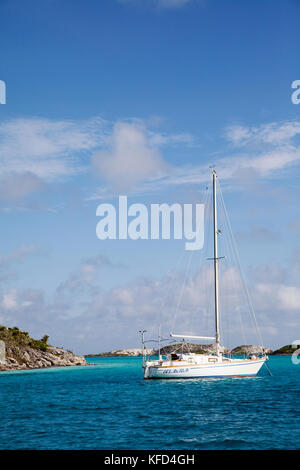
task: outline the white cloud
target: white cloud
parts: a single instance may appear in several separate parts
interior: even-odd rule
[[[213,297],[213,266],[206,263],[202,270],[188,276],[184,284],[185,273],[172,272],[159,279],[141,278],[105,291],[101,287],[101,273],[105,276],[105,268],[115,265],[101,255],[83,260],[75,271],[63,282],[59,284],[56,293],[45,303],[43,291],[31,289],[10,289],[3,292],[0,298],[2,322],[10,327],[16,325],[29,331],[38,337],[46,333],[51,336],[51,343],[73,348],[82,353],[103,351],[121,347],[137,347],[139,339],[138,330],[146,327],[148,337],[155,337],[157,333],[157,325],[162,324],[162,334],[167,336],[170,331],[182,333],[203,334],[214,334]],[[294,324],[293,334],[299,334],[298,322],[300,298],[300,288],[298,284],[288,283],[283,277],[277,282],[271,279],[266,278],[251,287],[257,313],[258,323],[263,333],[266,346],[282,345],[292,340],[289,325]],[[221,331],[224,344],[233,347],[246,341],[254,344],[258,341],[253,322],[248,310],[247,303],[242,293],[241,281],[237,269],[233,266],[222,265],[222,276],[220,276],[220,289]]]
[[[211,160],[216,166],[219,176],[225,184],[229,184],[234,178],[235,184],[235,189],[244,189],[246,181],[253,184],[259,178],[271,178],[279,174],[277,172],[290,168],[300,163],[300,145],[296,140],[300,134],[300,122],[296,121],[289,121],[281,123],[274,123],[266,124],[256,128],[245,127],[241,126],[234,126],[227,128],[225,136],[230,143],[234,145],[234,152],[231,152],[228,156]],[[173,168],[169,172],[164,178],[154,179],[145,185],[143,189],[158,191],[171,186],[190,184],[206,183],[209,177],[209,173],[208,162],[204,164],[198,165],[189,165]]]
[[[2,307],[6,310],[13,310],[17,308],[17,293],[16,289],[11,289],[10,291],[3,295],[2,303]]]
[[[54,120],[43,118],[25,118],[1,122],[0,127],[0,175],[13,175],[17,174],[34,175],[38,178],[49,181],[76,174],[84,169],[85,165],[79,160],[78,155],[91,150],[102,144],[105,131],[106,123],[100,118],[95,118],[84,121]]]
[[[68,278],[57,287],[57,291],[58,295],[62,296],[71,294],[73,295],[78,294],[81,290],[81,292],[86,288],[92,286],[100,269],[104,266],[112,266],[112,263],[108,259],[108,258],[102,255],[96,255],[96,256],[82,260],[78,268],[73,271]]]
[[[188,133],[171,134],[148,131],[149,139],[149,144],[157,146],[163,146],[174,147],[179,145],[183,145],[191,147],[196,145],[194,136]]]
[[[5,281],[16,278],[15,268],[17,264],[23,264],[27,258],[34,255],[40,251],[40,246],[32,244],[30,245],[22,245],[18,248],[8,254],[4,254],[0,253],[0,280]]]
[[[158,176],[166,169],[166,165],[163,160],[160,151],[149,143],[146,132],[140,127],[133,124],[123,122],[119,122],[114,125],[113,133],[110,139],[110,150],[100,150],[94,153],[92,160],[94,167],[100,178],[104,179],[115,188],[119,190],[125,190],[129,189],[136,184],[148,178]]]
[[[35,191],[37,191],[43,188],[44,184],[43,180],[31,172],[19,173],[14,172],[6,175],[0,181],[0,199],[8,202],[18,203],[22,200],[29,194]]]
[[[161,147],[194,147],[197,143],[194,136],[185,132],[174,134],[151,128],[161,126],[160,118],[144,120],[136,118],[123,122],[112,123],[97,117],[83,121],[53,120],[38,118],[26,118],[7,121],[0,124],[0,199],[17,204],[28,195],[43,188],[44,184],[75,176],[86,171],[90,166],[90,156],[92,155],[93,167],[100,178],[107,181],[114,188],[127,190],[134,187],[136,192],[163,190],[171,186],[206,182],[208,177],[208,164],[167,167],[161,153]],[[215,160],[220,178],[228,183],[239,174],[250,175],[255,179],[273,177],[280,171],[300,163],[300,146],[297,141],[300,134],[300,121],[288,121],[276,123],[268,123],[257,127],[233,126],[226,129],[226,138],[233,146],[229,155]],[[91,198],[105,198],[108,190],[103,188]]]
[[[271,123],[264,124],[258,127],[234,126],[227,128],[225,135],[228,141],[236,147],[241,148],[243,152],[247,151],[247,154],[243,154],[227,159],[228,164],[232,166],[235,170],[242,169],[251,169],[256,171],[259,176],[266,177],[271,176],[277,172],[300,162],[300,145],[297,139],[300,134],[300,121],[285,121],[287,122]]]
[[[259,144],[263,143],[275,145],[282,144],[286,144],[294,137],[300,134],[300,122],[296,121],[277,122],[260,125],[259,127],[250,127],[238,125],[230,126],[226,129],[225,135],[227,139],[234,144],[240,146]]]
[[[287,286],[281,285],[283,286],[280,286],[277,292],[277,296],[279,303],[280,307],[282,310],[293,311],[300,311],[300,287],[292,286]]]
[[[18,205],[28,195],[43,188],[45,184],[64,180],[86,172],[90,169],[90,159],[93,154],[94,169],[98,170],[98,175],[117,187],[129,187],[142,180],[159,175],[166,168],[159,148],[165,146],[171,147],[182,146],[195,146],[195,139],[190,133],[183,133],[174,134],[151,129],[162,125],[162,120],[158,117],[143,119],[134,118],[126,121],[113,123],[98,117],[82,121],[66,120],[52,120],[44,118],[30,118],[14,119],[0,123],[0,199]]]
[[[300,312],[300,287],[296,286],[274,283],[276,284],[269,283],[260,283],[255,286],[255,293],[256,303],[264,307],[268,306],[276,311],[289,312],[294,312],[292,311]]]
[[[23,244],[19,247],[7,255],[6,255],[5,259],[10,262],[24,262],[25,259],[29,256],[36,253],[40,250],[39,246],[34,244],[28,245]]]

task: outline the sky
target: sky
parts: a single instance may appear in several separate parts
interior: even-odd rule
[[[21,327],[37,338],[49,333],[51,343],[82,353],[96,353],[124,347],[139,347],[139,330],[156,328],[167,317],[188,330],[190,317],[196,328],[205,327],[199,310],[210,274],[207,265],[200,269],[199,259],[205,252],[193,253],[193,266],[187,269],[191,254],[184,250],[184,240],[99,240],[96,236],[96,209],[100,203],[118,204],[118,195],[128,195],[128,203],[198,203],[211,177],[210,165],[215,165],[239,250],[241,262],[265,346],[275,348],[299,339],[300,271],[300,185],[300,105],[292,102],[292,82],[300,79],[299,46],[299,23],[300,3],[296,0],[101,0],[0,0],[0,79],[6,83],[6,104],[0,104],[0,215],[1,219],[0,254],[0,324]],[[242,336],[232,325],[229,346],[255,341],[246,321]],[[237,285],[235,270],[228,265],[223,268],[224,284]],[[229,303],[223,310],[228,311],[230,322],[237,318],[233,306]]]

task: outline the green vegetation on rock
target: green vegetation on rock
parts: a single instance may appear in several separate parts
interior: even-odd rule
[[[22,346],[40,350],[43,351],[47,351],[48,346],[47,343],[49,337],[46,334],[41,340],[37,340],[30,337],[28,332],[19,330],[20,329],[16,327],[8,328],[4,326],[0,325],[0,340],[4,341],[7,346]]]
[[[272,353],[273,355],[288,354],[292,354],[294,353],[296,349],[294,345],[294,348],[293,345],[286,345],[276,350]]]

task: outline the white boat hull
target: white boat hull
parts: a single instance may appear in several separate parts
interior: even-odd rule
[[[180,363],[167,366],[163,365],[162,366],[149,364],[144,367],[144,379],[167,379],[200,378],[213,378],[240,377],[255,376],[268,358],[264,358],[253,360],[249,359],[243,360],[232,360],[229,362],[220,362],[213,364],[180,364]]]

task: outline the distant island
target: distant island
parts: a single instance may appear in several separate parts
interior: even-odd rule
[[[122,349],[112,350],[108,352],[92,354],[86,354],[85,357],[127,357],[131,356],[133,357],[142,356],[143,354],[143,349],[141,348],[132,348],[128,349]],[[148,355],[155,355],[156,353],[157,352],[153,349],[146,349],[147,356]]]
[[[238,355],[262,354],[263,352],[269,355],[287,355],[292,354],[295,350],[292,345],[287,345],[273,351],[271,348],[264,348],[264,351],[260,346],[250,345],[241,345],[231,349],[221,348],[221,352],[225,354]],[[86,355],[85,357],[135,357],[142,356],[143,352],[142,348],[130,348],[128,349],[117,349],[106,352]],[[215,348],[214,344],[199,344],[185,343],[185,350],[198,354],[203,354],[212,353]],[[163,347],[161,350],[161,354],[167,354],[176,349],[176,348],[180,348],[180,344],[176,344]],[[157,355],[158,351],[154,349],[147,349],[147,355]]]
[[[295,346],[293,345],[288,345],[281,347],[281,348],[274,351],[273,352],[272,354],[275,355],[289,355],[293,354],[296,350]]]
[[[86,365],[84,357],[73,354],[73,352],[49,345],[48,342],[49,337],[46,335],[42,338],[37,340],[30,337],[28,332],[19,330],[17,327],[9,328],[0,325],[0,371],[11,370],[36,369],[37,368],[56,367]]]

